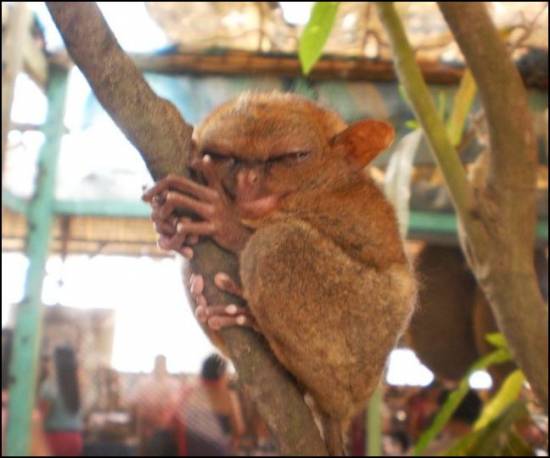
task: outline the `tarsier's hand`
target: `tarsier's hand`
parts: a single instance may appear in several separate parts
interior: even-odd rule
[[[161,249],[168,250],[173,250],[179,253],[189,260],[194,255],[191,246],[197,243],[200,238],[196,235],[189,235],[184,232],[178,232],[178,224],[186,225],[192,222],[191,218],[179,217],[171,214],[166,217],[161,216],[160,211],[162,205],[166,200],[166,195],[169,191],[163,191],[153,196],[150,202],[152,209],[151,219],[153,219],[155,231],[159,234],[158,245]]]
[[[164,249],[176,251],[188,258],[192,257],[194,251],[189,247],[198,241],[199,236],[211,236],[220,246],[236,253],[242,250],[251,234],[250,230],[241,224],[236,211],[222,187],[221,182],[216,174],[209,156],[204,156],[204,158],[193,163],[192,168],[202,173],[209,185],[205,186],[181,176],[170,175],[160,180],[151,188],[143,194],[142,199],[151,203],[153,210],[151,218],[159,235],[159,246]],[[193,221],[189,218],[177,216],[177,212],[182,210],[192,212],[200,217],[203,221]]]
[[[190,292],[197,305],[195,312],[197,319],[208,326],[211,330],[218,330],[225,327],[237,325],[251,327],[257,330],[256,322],[248,307],[242,307],[235,304],[219,305],[208,305],[203,293],[204,289],[204,280],[201,275],[193,274],[190,277]],[[214,278],[215,285],[221,290],[242,298],[242,292],[240,287],[226,273],[218,273]]]

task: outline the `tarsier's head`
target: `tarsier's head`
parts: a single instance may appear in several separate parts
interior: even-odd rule
[[[325,109],[305,98],[294,94],[273,92],[269,93],[246,93],[218,107],[196,128],[193,135],[194,160],[209,155],[226,191],[235,201],[240,210],[250,218],[260,217],[276,208],[288,197],[307,190],[329,187],[361,170],[379,153],[390,145],[394,137],[394,131],[391,125],[382,121],[366,120],[355,123],[348,127],[336,113]]]

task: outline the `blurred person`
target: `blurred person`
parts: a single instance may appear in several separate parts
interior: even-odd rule
[[[179,456],[230,456],[238,451],[240,439],[244,432],[244,424],[237,396],[229,387],[229,377],[227,371],[227,363],[222,357],[216,354],[211,354],[203,363],[199,380],[185,385],[182,390],[181,400],[174,419],[174,424]]]
[[[11,361],[13,341],[13,331],[10,329],[2,329],[2,456],[5,456],[5,438],[7,427],[8,417],[9,389],[11,379],[9,375],[9,368]],[[31,433],[30,456],[50,456],[50,452],[44,432],[43,427],[43,421],[41,413],[38,409],[33,408],[31,415]]]
[[[383,451],[385,456],[406,456],[408,453],[410,445],[410,441],[408,436],[406,432],[402,430],[394,430],[388,434],[383,436]]]
[[[81,408],[81,396],[79,384],[78,367],[74,350],[68,346],[60,346],[54,349],[53,368],[39,390],[39,405],[44,418],[44,427],[49,445],[53,454],[59,456],[78,456],[82,454],[83,446],[83,422]]]
[[[148,456],[174,456],[176,451],[170,427],[170,423],[176,409],[178,400],[180,385],[178,381],[168,373],[165,355],[158,355],[155,359],[153,372],[138,383],[129,400],[129,404],[134,408],[137,425],[137,431],[141,454]]]
[[[11,359],[13,334],[11,329],[2,329],[2,454],[4,457],[4,452],[5,436],[7,423],[9,396],[9,391],[8,391],[10,382],[9,369]]]
[[[413,441],[417,440],[423,432],[430,424],[434,414],[438,408],[438,399],[442,392],[440,386],[436,380],[426,387],[421,388],[418,392],[409,397],[406,408],[407,412],[406,422],[408,435]]]

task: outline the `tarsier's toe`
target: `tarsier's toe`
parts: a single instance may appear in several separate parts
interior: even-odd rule
[[[190,291],[193,296],[198,296],[196,295],[202,294],[204,287],[204,280],[202,276],[203,275],[191,274],[189,281]]]
[[[214,279],[215,284],[219,289],[223,291],[234,295],[241,298],[243,297],[243,293],[241,287],[225,273],[217,273]]]
[[[182,247],[178,252],[184,257],[189,260],[193,258],[194,254],[193,249],[192,249],[188,247]]]
[[[245,326],[255,328],[255,322],[247,308],[241,307],[234,304],[228,305],[214,305],[208,306],[204,305],[200,305],[196,308],[195,313],[198,320],[202,323],[206,323],[209,328],[216,331],[229,326]]]
[[[208,319],[208,316],[207,309],[206,305],[199,305],[195,310],[195,315],[198,321],[202,323],[206,323]]]

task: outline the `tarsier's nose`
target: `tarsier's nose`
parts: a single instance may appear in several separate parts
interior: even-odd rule
[[[245,187],[253,186],[258,184],[260,176],[260,171],[256,168],[245,168],[240,170],[237,174],[237,183],[238,187],[244,186]]]
[[[237,172],[236,177],[236,190],[237,196],[244,200],[256,198],[260,190],[261,172],[258,167],[244,167]]]

